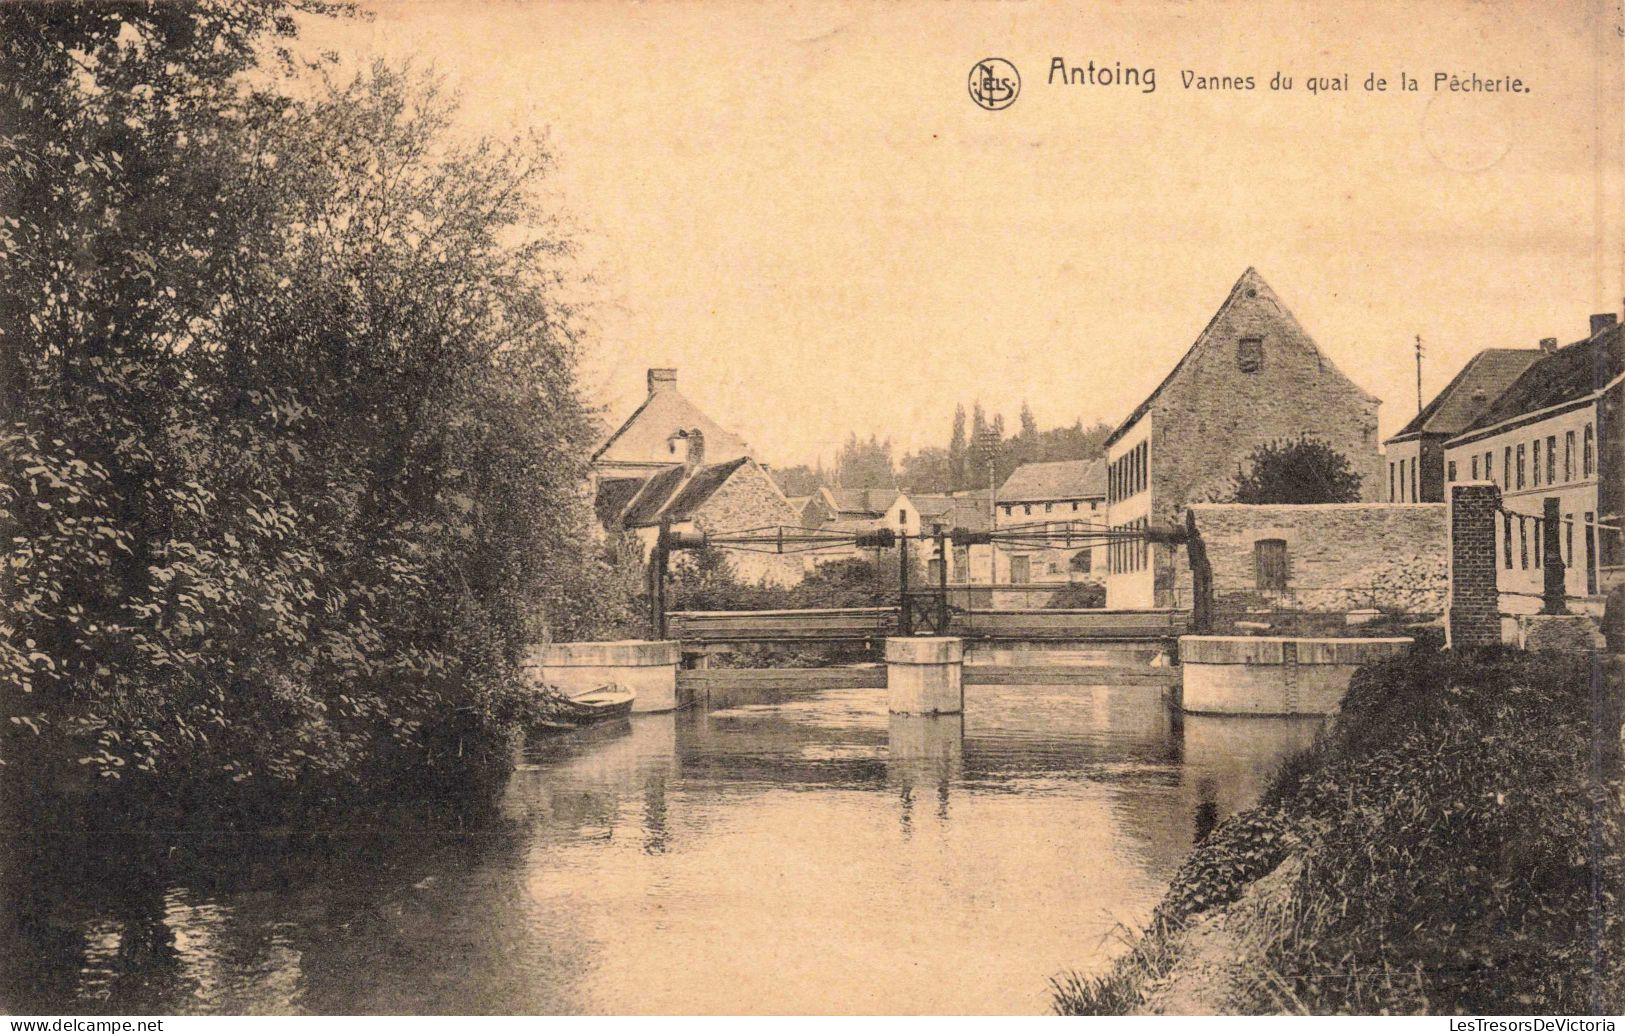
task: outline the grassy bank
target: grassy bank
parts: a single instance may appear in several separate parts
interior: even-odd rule
[[[1146,930],[1106,975],[1057,979],[1054,1006],[1063,1014],[1117,1014],[1164,1011],[1359,1013],[1617,1013],[1625,1006],[1621,788],[1621,663],[1505,651],[1461,658],[1431,651],[1360,670],[1351,686],[1342,713],[1315,748],[1285,763],[1256,807],[1227,821],[1192,852]]]

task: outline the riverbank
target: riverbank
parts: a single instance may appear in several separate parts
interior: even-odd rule
[[[1314,748],[1285,762],[1255,808],[1229,819],[1193,850],[1146,929],[1103,976],[1057,978],[1053,1005],[1062,1014],[1341,1013],[1595,1014],[1625,1008],[1625,865],[1622,861],[1621,662],[1497,651],[1460,660],[1435,650],[1358,671],[1337,719]]]

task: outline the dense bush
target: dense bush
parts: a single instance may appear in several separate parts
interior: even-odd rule
[[[524,643],[550,633],[575,636],[625,615],[604,587],[615,568],[590,541],[582,486],[593,425],[574,385],[576,338],[549,271],[565,247],[534,200],[549,159],[536,146],[454,145],[446,135],[452,108],[431,82],[378,68],[349,80],[288,82],[296,62],[256,64],[292,36],[294,23],[278,0],[225,4],[9,4],[0,9],[0,244],[8,270],[1,291],[0,520],[10,556],[0,580],[0,754],[10,824],[265,824],[378,796],[469,791],[506,769],[509,737],[532,703],[517,675]]]
[[[1106,592],[1104,585],[1093,581],[1069,583],[1059,588],[1045,605],[1045,609],[1088,609],[1105,608]]]
[[[1179,930],[1194,916],[1234,901],[1290,855],[1300,862],[1271,925],[1243,932],[1262,946],[1256,986],[1233,988],[1241,1007],[1272,1012],[1286,998],[1312,1013],[1618,1013],[1625,1004],[1625,818],[1621,809],[1621,663],[1503,651],[1458,657],[1421,647],[1413,655],[1360,670],[1331,729],[1311,751],[1287,759],[1255,808],[1223,823],[1183,866],[1143,939],[1105,976],[1057,983],[1057,1009],[1070,1012],[1118,1012],[1135,1009],[1178,959]]]
[[[749,584],[741,581],[726,549],[709,548],[682,555],[672,566],[668,603],[671,610],[761,610],[868,607],[895,607],[899,598],[899,562],[894,551],[880,551],[876,559],[846,558],[819,564],[795,585]]]
[[[1279,942],[1271,958],[1305,1003],[1328,1010],[1523,1013],[1617,1012],[1625,1003],[1620,982],[1625,916],[1625,845],[1620,804],[1620,695],[1585,658],[1509,654],[1485,663],[1452,661],[1446,655],[1374,666],[1358,674],[1316,771],[1305,774],[1286,802],[1300,824],[1314,833],[1295,892],[1304,924]]]

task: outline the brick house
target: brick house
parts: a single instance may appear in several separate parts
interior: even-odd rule
[[[999,528],[1049,526],[1080,520],[1104,525],[1106,506],[1105,459],[1027,463],[1017,468],[997,491],[997,520]],[[1058,540],[1049,545],[1006,546],[997,551],[995,581],[1012,584],[1066,583],[1076,581],[1098,581],[1103,570],[1104,546],[1069,546]]]
[[[1538,611],[1546,561],[1540,520],[1545,498],[1558,498],[1562,522],[1559,543],[1566,566],[1566,593],[1600,608],[1601,596],[1621,566],[1620,459],[1621,447],[1620,386],[1625,370],[1625,343],[1615,314],[1592,316],[1589,336],[1560,349],[1550,340],[1539,357],[1470,426],[1444,444],[1446,482],[1493,481],[1500,486],[1503,510],[1496,527],[1497,581],[1504,615]]]
[[[798,524],[800,515],[762,466],[747,455],[718,463],[704,462],[704,436],[691,436],[686,462],[668,466],[648,477],[604,477],[598,481],[595,503],[598,517],[606,528],[622,528],[636,534],[646,557],[654,545],[661,525],[668,522],[673,531],[695,531],[713,534]],[[731,549],[727,552],[739,580],[748,584],[792,585],[801,580],[804,566],[801,557]]]
[[[1363,500],[1382,499],[1381,464],[1376,438],[1378,399],[1355,384],[1322,352],[1255,269],[1248,267],[1177,366],[1107,439],[1107,520],[1112,527],[1137,531],[1181,521],[1187,503],[1225,500],[1250,453],[1261,444],[1309,435],[1344,455],[1361,479]],[[1177,599],[1176,577],[1185,560],[1178,547],[1126,541],[1107,548],[1107,606],[1117,608],[1189,606],[1190,601]]]
[[[1474,356],[1452,380],[1414,419],[1384,443],[1387,469],[1384,498],[1389,502],[1443,502],[1445,494],[1445,443],[1471,426],[1544,353],[1539,349],[1515,349],[1485,349]]]
[[[707,463],[724,463],[750,454],[750,447],[741,437],[723,428],[705,414],[678,390],[676,369],[655,368],[647,370],[647,396],[622,425],[604,441],[592,457],[595,478],[636,478],[650,476],[684,460],[685,448],[682,441],[696,432],[703,436]]]

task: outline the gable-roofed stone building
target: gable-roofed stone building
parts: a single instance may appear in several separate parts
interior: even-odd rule
[[[1107,520],[1111,526],[1137,532],[1182,522],[1187,504],[1226,499],[1251,452],[1261,444],[1308,435],[1344,455],[1361,479],[1363,500],[1380,501],[1384,496],[1376,434],[1379,399],[1352,382],[1321,350],[1255,268],[1246,269],[1178,365],[1107,439]],[[1189,606],[1191,601],[1178,599],[1179,568],[1187,565],[1181,548],[1142,542],[1117,542],[1106,549],[1108,607],[1121,608]]]
[[[698,531],[713,534],[801,524],[803,510],[789,501],[740,436],[721,427],[678,391],[676,369],[657,368],[648,370],[646,399],[593,455],[593,492],[596,516],[604,529],[633,531],[648,556],[663,522],[676,531]],[[804,573],[800,557],[732,549],[726,552],[739,579],[746,583],[794,584]]]
[[[752,453],[744,439],[717,424],[677,389],[677,369],[654,368],[647,371],[647,396],[632,414],[594,453],[592,460],[595,478],[647,477],[687,458],[686,440],[697,431],[703,437],[706,463],[723,463]]]

